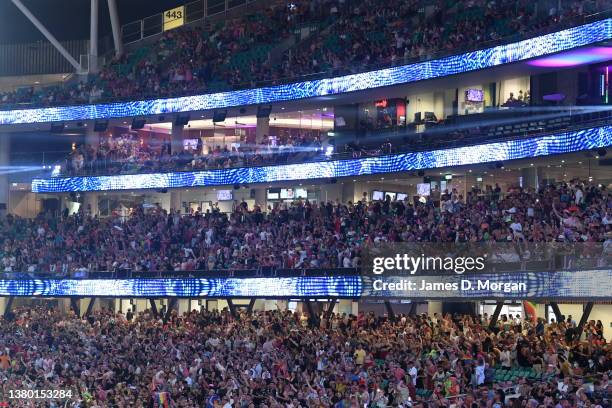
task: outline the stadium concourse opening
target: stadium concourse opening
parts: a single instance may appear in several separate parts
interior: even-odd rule
[[[612,363],[612,103],[612,0],[383,1],[133,0],[38,2],[0,1],[0,369],[0,407],[133,408],[539,408],[610,407]]]

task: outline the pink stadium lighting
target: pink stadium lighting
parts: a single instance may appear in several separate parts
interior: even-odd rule
[[[552,68],[569,67],[599,62],[612,59],[612,47],[589,47],[586,48],[537,59],[527,62],[528,65],[539,67],[548,67]]]

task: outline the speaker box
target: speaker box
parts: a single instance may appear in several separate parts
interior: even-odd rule
[[[146,122],[146,120],[141,118],[134,118],[132,122],[131,129],[134,130],[138,130],[144,128],[144,126]]]

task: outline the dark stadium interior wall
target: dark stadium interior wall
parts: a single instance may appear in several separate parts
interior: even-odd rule
[[[476,302],[443,302],[442,307],[442,312],[445,314],[449,313],[452,314],[460,314],[473,315],[477,314],[476,306],[477,306]]]
[[[46,27],[60,41],[89,38],[90,0],[24,0],[23,2],[35,16],[37,16]],[[9,0],[0,2],[0,15],[4,24],[0,24],[0,43],[23,43],[44,40],[43,36],[33,26],[29,21]],[[117,3],[121,25],[141,19],[189,2],[185,0],[119,0]],[[100,38],[111,34],[110,20],[106,1],[99,1],[99,22]]]

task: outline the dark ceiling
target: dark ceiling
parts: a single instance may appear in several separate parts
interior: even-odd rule
[[[39,19],[54,36],[60,40],[85,39],[89,38],[90,0],[22,0],[23,4]],[[10,0],[0,0],[0,43],[15,43],[32,42],[45,39],[40,33]],[[119,11],[119,17],[121,24],[132,22],[191,1],[189,0],[116,0]],[[111,33],[107,1],[99,0],[99,34],[101,38]]]

